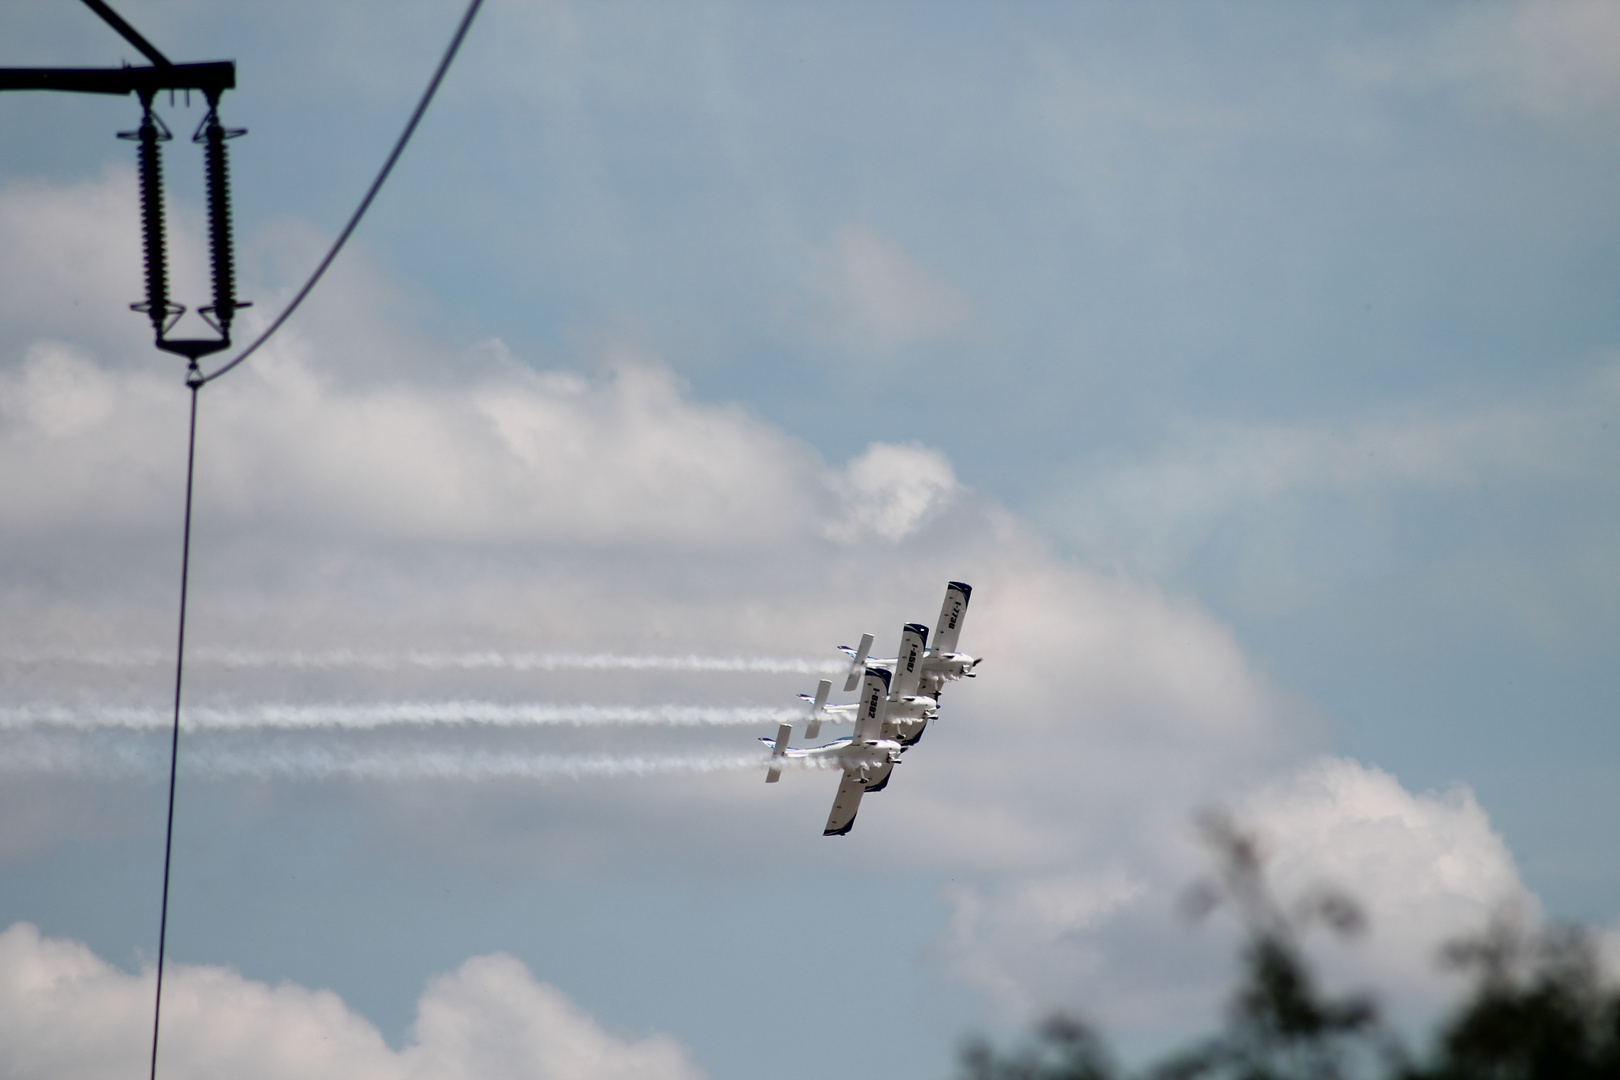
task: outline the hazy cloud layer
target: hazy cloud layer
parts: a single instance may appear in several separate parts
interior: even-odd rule
[[[1403,409],[1396,415],[1356,416],[1312,424],[1202,423],[1184,425],[1160,447],[1133,459],[1114,453],[1077,465],[1068,484],[1050,494],[1042,517],[1089,558],[1160,579],[1174,578],[1211,557],[1224,561],[1246,605],[1285,609],[1377,570],[1391,559],[1397,537],[1425,513],[1460,506],[1488,491],[1495,501],[1524,507],[1523,514],[1491,518],[1486,523],[1503,546],[1566,545],[1594,551],[1607,543],[1613,526],[1600,511],[1552,522],[1533,510],[1551,496],[1602,506],[1612,503],[1618,457],[1611,432],[1620,426],[1620,366],[1603,363],[1563,387],[1507,403]],[[1591,560],[1578,555],[1567,569],[1607,596],[1617,595],[1612,575],[1594,575]],[[1446,530],[1443,525],[1430,536],[1460,552],[1478,544],[1478,534],[1467,529]],[[1504,570],[1504,578],[1525,572],[1554,577],[1563,572],[1557,560]]]
[[[1319,719],[1255,668],[1228,628],[1196,604],[1164,595],[1132,574],[1104,575],[1054,556],[1033,527],[960,482],[943,452],[917,443],[875,442],[841,467],[739,406],[697,401],[659,361],[610,344],[590,357],[596,372],[537,371],[496,342],[463,351],[454,382],[422,377],[448,350],[396,322],[389,291],[360,276],[333,280],[326,301],[348,314],[350,337],[388,340],[409,377],[387,376],[310,328],[289,330],[243,370],[203,392],[192,608],[198,647],[248,650],[607,651],[622,655],[817,656],[869,629],[887,651],[905,620],[932,621],[946,580],[966,579],[977,589],[961,647],[986,658],[977,680],[948,688],[943,715],[844,841],[819,838],[834,778],[800,772],[769,788],[751,771],[484,785],[451,805],[406,782],[421,770],[347,790],[369,840],[417,861],[491,875],[538,862],[584,874],[631,859],[650,871],[699,875],[786,865],[953,877],[954,920],[934,952],[943,971],[994,993],[1013,1015],[1058,1000],[1099,1008],[1098,987],[1111,984],[1120,1022],[1152,1028],[1207,1010],[1222,970],[1208,949],[1185,949],[1172,913],[1177,890],[1202,865],[1187,832],[1195,810],[1253,795],[1256,821],[1278,826],[1279,864],[1301,879],[1357,868],[1372,828],[1409,864],[1451,859],[1442,877],[1360,875],[1372,911],[1417,911],[1402,956],[1432,948],[1432,928],[1517,888],[1510,861],[1473,802],[1410,796],[1388,776],[1347,763],[1289,772],[1324,741]],[[45,317],[0,364],[0,551],[6,646],[18,655],[51,655],[6,684],[7,706],[162,705],[163,683],[72,661],[76,651],[148,649],[170,640],[186,398],[176,370],[104,360],[65,323]],[[407,700],[527,702],[589,685],[596,705],[782,706],[814,678],[787,670],[772,684],[676,681],[667,670],[566,684],[454,667],[374,671],[325,667],[256,673],[225,667],[197,680],[190,700],[208,706]],[[419,1047],[376,1059],[396,1070],[435,1054],[527,1052],[552,1036],[612,1070],[642,1054],[658,1076],[688,1068],[670,1044],[616,1045],[510,962],[484,958],[436,985],[425,1001]],[[757,752],[748,731],[549,732],[522,752],[622,754],[659,738],[668,753]],[[1355,457],[1356,449],[1296,436],[1305,464],[1269,479],[1273,453],[1176,459],[1167,471],[1213,467],[1237,497]],[[334,1001],[200,973],[240,998],[282,1009],[295,1029],[322,1015],[351,1055],[373,1053],[370,1033]],[[62,955],[91,987],[125,985],[73,946],[39,946],[17,929],[10,940],[25,956]],[[455,752],[511,762],[517,752],[499,731],[455,731]],[[73,212],[112,221],[122,204],[85,186]],[[1410,964],[1374,950],[1367,970],[1423,985]],[[912,336],[933,326],[930,305],[901,297]],[[1419,475],[1449,475],[1451,456],[1417,453]],[[9,838],[19,852],[61,839],[61,829]],[[400,733],[379,727],[368,750],[398,751]],[[1320,834],[1346,837],[1345,853],[1319,858]],[[348,753],[352,747],[301,742],[297,753]],[[272,787],[260,807],[300,796]],[[26,249],[0,275],[19,275]]]
[[[818,329],[833,341],[860,354],[888,352],[904,346],[957,335],[971,323],[972,303],[965,293],[922,264],[896,242],[865,227],[847,226],[840,229],[822,256],[820,288],[825,304]]]
[[[1601,0],[1536,0],[1524,3],[1500,3],[1464,8],[1437,22],[1427,40],[1375,50],[1346,52],[1340,59],[1345,74],[1352,78],[1406,85],[1435,81],[1463,87],[1485,108],[1519,113],[1585,139],[1606,138],[1602,128],[1612,125],[1620,99],[1620,13]]]

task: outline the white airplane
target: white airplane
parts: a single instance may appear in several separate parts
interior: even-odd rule
[[[893,677],[886,705],[886,728],[893,728],[885,737],[900,737],[899,732],[915,733],[915,737],[900,739],[907,747],[920,736],[922,727],[938,715],[938,697],[918,694],[927,628],[919,624],[907,624],[902,630],[898,660],[872,663],[871,667],[887,671]],[[827,706],[832,683],[828,680],[820,680],[815,696],[800,694],[801,698],[811,703],[806,738],[816,738],[823,722],[847,722],[858,717],[861,702]]]
[[[823,835],[846,835],[851,829],[862,797],[866,792],[883,790],[904,747],[896,738],[886,736],[891,677],[887,670],[874,667],[866,670],[860,700],[857,704],[854,735],[819,747],[801,749],[788,746],[793,725],[781,724],[776,739],[764,738],[760,741],[772,746],[771,763],[765,782],[772,783],[780,779],[782,761],[787,758],[823,761],[841,766],[843,774]]]
[[[906,688],[907,694],[923,694],[937,700],[946,682],[975,676],[974,668],[981,660],[956,650],[972,591],[971,585],[952,580],[948,585],[938,622],[933,633],[933,648],[927,648],[928,630],[920,624],[907,624],[898,657],[885,659],[869,658],[868,654],[874,639],[872,634],[863,634],[858,649],[840,645],[840,650],[852,659],[845,686],[845,692],[854,690],[864,669],[869,665],[910,673],[915,664],[918,679],[915,685]],[[908,633],[915,630],[921,641],[910,640]],[[920,659],[911,652],[914,648],[921,652]]]

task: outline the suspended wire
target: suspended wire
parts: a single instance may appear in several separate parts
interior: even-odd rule
[[[392,170],[438,89],[483,1],[471,0],[465,13],[438,67],[410,119],[377,176],[352,216],[312,275],[287,306],[263,332],[237,356],[212,373],[202,377],[202,384],[213,381],[241,364],[271,337],[301,304],[324,274],[351,235]]]
[[[314,288],[353,232],[403,152],[456,55],[484,0],[471,0],[439,64],[400,137],[355,212],[313,274],[271,325],[239,355],[212,373],[204,375],[193,359],[185,382],[191,391],[182,552],[182,559],[167,816],[150,1071],[150,1080],[156,1080],[159,1043],[174,818],[184,661],[198,400],[200,388],[242,363],[278,330]],[[221,294],[229,298],[229,287]]]
[[[182,565],[177,646],[168,802],[160,923],[160,937],[157,963],[150,1073],[151,1080],[156,1080],[166,940],[167,913],[174,820],[178,751],[180,729],[179,725],[184,653],[190,542],[198,396],[202,383],[196,376],[195,364],[188,382],[191,394],[182,554]]]

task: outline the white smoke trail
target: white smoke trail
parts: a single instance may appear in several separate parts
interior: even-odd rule
[[[677,772],[708,772],[763,768],[764,754],[612,755],[533,755],[487,754],[446,750],[352,753],[306,750],[273,756],[234,754],[204,755],[197,765],[212,774],[295,779],[358,779],[396,781],[427,779],[467,780],[505,778],[532,779],[637,776]]]
[[[272,747],[252,750],[195,743],[183,749],[181,767],[186,776],[217,779],[248,778],[275,780],[365,780],[380,781],[526,779],[532,780],[627,777],[686,772],[705,772],[764,769],[767,755],[763,750],[754,752],[622,755],[602,754],[532,754],[451,748]],[[95,778],[158,777],[167,774],[167,747],[157,740],[111,747],[37,732],[26,738],[7,738],[0,747],[0,772],[86,776]]]
[[[728,726],[791,723],[806,718],[806,708],[659,706],[626,706],[511,704],[470,701],[349,704],[262,704],[239,707],[194,706],[182,708],[182,727],[188,730],[321,729],[362,730],[396,726],[473,725],[499,727],[644,725],[648,726]],[[36,728],[167,730],[173,720],[169,709],[87,705],[33,704],[0,707],[0,730]]]
[[[408,651],[392,652],[339,649],[316,651],[282,651],[202,647],[188,652],[188,664],[236,669],[364,670],[389,671],[412,668],[431,670],[506,670],[518,672],[587,671],[629,671],[824,675],[846,671],[848,661],[774,657],[678,655],[629,655],[594,653],[465,651],[461,652]],[[0,656],[4,662],[17,665],[60,663],[116,668],[154,667],[173,663],[174,654],[158,649],[70,651],[9,651]]]
[[[67,739],[29,732],[21,737],[11,735],[0,744],[0,772],[30,774],[73,775],[97,778],[114,778],[122,776],[158,776],[167,764],[155,744],[149,747],[127,742],[119,745],[91,746],[82,740]]]

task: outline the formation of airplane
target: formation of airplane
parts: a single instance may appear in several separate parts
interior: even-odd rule
[[[823,723],[854,723],[853,735],[820,746],[799,748],[789,746],[793,724],[781,724],[776,737],[759,740],[773,747],[766,783],[779,782],[784,759],[816,760],[840,767],[844,772],[823,835],[847,835],[851,830],[863,795],[884,790],[901,755],[917,744],[930,721],[937,718],[942,690],[947,682],[974,677],[979,659],[956,651],[972,590],[967,583],[950,581],[929,647],[930,631],[923,623],[905,623],[895,657],[875,659],[869,655],[875,636],[863,634],[858,647],[839,646],[851,660],[843,690],[861,690],[856,702],[828,705],[833,682],[821,680],[814,695],[799,695],[810,704],[805,739],[816,739]]]

